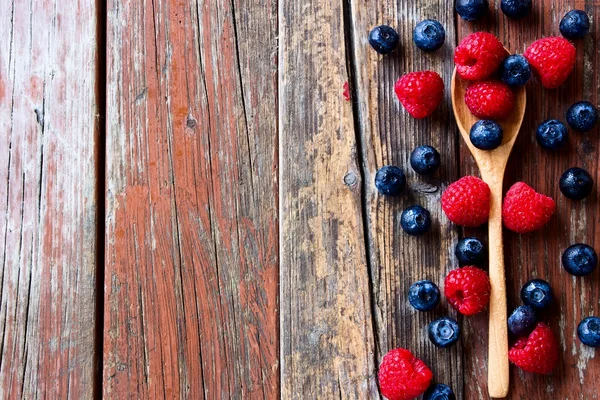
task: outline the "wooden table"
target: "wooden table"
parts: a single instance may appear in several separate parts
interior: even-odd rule
[[[598,181],[598,128],[587,134],[571,134],[568,148],[556,153],[545,152],[535,143],[534,130],[544,118],[563,118],[568,107],[578,99],[600,102],[599,63],[600,1],[535,1],[534,13],[523,21],[510,21],[501,14],[496,0],[489,18],[473,24],[458,19],[448,1],[278,0],[111,0],[107,1],[0,0],[0,398],[205,398],[379,398],[375,371],[384,353],[397,346],[408,347],[432,367],[436,381],[451,385],[461,399],[486,399],[487,313],[459,320],[464,331],[460,344],[448,350],[435,349],[424,334],[428,322],[439,315],[456,315],[445,302],[433,313],[417,313],[407,304],[406,291],[414,280],[428,278],[441,284],[446,273],[457,266],[452,249],[461,235],[485,236],[485,229],[463,231],[450,224],[441,211],[440,195],[449,182],[477,171],[451,116],[449,90],[453,48],[466,34],[480,29],[496,33],[512,52],[521,52],[537,37],[558,34],[558,21],[571,8],[585,9],[594,21],[592,35],[577,42],[577,68],[562,88],[543,91],[538,81],[529,83],[526,119],[509,165],[506,186],[520,179],[558,200],[556,215],[545,230],[527,236],[505,233],[509,307],[519,304],[518,291],[524,282],[536,276],[550,281],[558,299],[546,318],[560,339],[563,359],[553,376],[534,376],[511,369],[511,399],[597,399],[600,357],[573,338],[581,318],[600,313],[599,274],[575,279],[561,270],[559,256],[568,245],[581,240],[600,250],[597,190],[583,202],[568,201],[558,190],[558,177],[569,166],[584,166]],[[432,117],[419,121],[407,116],[392,91],[400,74],[426,68],[440,72],[446,84],[445,101]],[[408,173],[410,193],[394,200],[380,197],[373,186],[374,172],[384,164],[402,165]],[[446,45],[435,53],[425,54],[410,43],[413,25],[427,17],[437,19],[446,27]],[[429,143],[441,151],[444,168],[432,179],[417,177],[407,165],[411,149]],[[417,202],[430,210],[435,222],[427,236],[413,239],[399,228],[400,210]],[[403,47],[393,56],[380,57],[367,46],[368,30],[383,22],[398,28]],[[345,102],[341,87],[349,80],[354,101]]]

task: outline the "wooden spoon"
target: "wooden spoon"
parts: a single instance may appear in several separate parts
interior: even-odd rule
[[[478,166],[483,180],[489,185],[491,192],[491,206],[488,227],[489,259],[489,274],[491,285],[490,309],[489,316],[488,391],[491,398],[503,398],[507,396],[509,387],[509,373],[508,350],[506,291],[504,259],[503,254],[502,223],[502,203],[503,179],[507,162],[523,121],[526,104],[526,93],[523,86],[515,90],[515,106],[509,117],[502,121],[498,121],[503,129],[503,142],[497,149],[490,151],[479,150],[471,144],[469,136],[471,126],[478,120],[469,110],[464,101],[464,96],[466,88],[470,82],[458,77],[455,69],[452,77],[451,88],[452,103],[456,121],[461,134]]]

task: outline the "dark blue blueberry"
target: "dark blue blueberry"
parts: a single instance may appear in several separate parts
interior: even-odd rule
[[[488,0],[456,0],[455,8],[457,13],[464,19],[468,21],[474,21],[482,17],[487,13],[488,7]]]
[[[431,226],[431,222],[430,215],[429,211],[419,205],[414,205],[409,207],[402,212],[401,219],[401,226],[404,231],[409,234],[415,236],[421,235],[427,232]]]
[[[424,395],[423,400],[456,400],[456,397],[452,389],[448,386],[444,384],[438,384],[430,386]]]
[[[428,335],[433,344],[439,347],[445,348],[450,346],[457,342],[460,336],[460,328],[456,320],[450,317],[441,317],[430,323],[428,329]]]
[[[493,120],[479,120],[470,128],[470,139],[472,144],[477,148],[483,150],[492,150],[501,145],[503,138],[503,131],[501,126]]]
[[[434,51],[440,48],[443,44],[445,40],[445,31],[442,25],[437,20],[426,19],[417,24],[413,32],[413,40],[416,46],[422,50],[427,51]]]
[[[418,311],[430,311],[438,305],[440,298],[440,292],[437,286],[432,282],[428,280],[422,280],[414,283],[410,286],[408,294],[408,299],[411,305]]]
[[[540,146],[548,150],[556,150],[566,143],[568,139],[568,131],[564,124],[558,120],[554,119],[550,120],[547,120],[543,122],[538,126],[536,134],[536,139]]]
[[[600,346],[600,318],[593,316],[586,318],[580,322],[579,326],[578,324],[577,334],[581,342],[587,346],[596,347]]]
[[[423,145],[425,146],[420,146],[414,149],[410,157],[410,164],[414,171],[420,174],[431,174],[435,172],[440,166],[440,154],[436,149],[431,146]]]
[[[399,41],[399,37],[397,33],[394,29],[389,26],[385,25],[381,25],[376,27],[372,29],[369,35],[369,42],[372,47],[376,51],[381,54],[388,54],[395,50],[398,45]]]
[[[531,68],[526,58],[521,55],[515,54],[506,58],[502,63],[500,69],[500,75],[503,82],[512,87],[517,87],[525,85],[527,81],[531,78]]]
[[[574,104],[567,110],[567,122],[571,128],[579,132],[585,132],[591,130],[596,124],[598,120],[598,111],[594,105],[587,101],[580,101]]]
[[[531,307],[527,306],[519,306],[511,314],[508,319],[508,327],[510,331],[514,334],[518,336],[526,336],[530,334],[536,325],[536,317],[534,311]]]
[[[383,167],[377,171],[375,178],[375,185],[381,194],[386,195],[398,195],[406,188],[406,177],[402,169],[395,166],[388,165]]]
[[[594,181],[588,172],[582,168],[574,167],[565,171],[560,178],[559,185],[561,192],[568,198],[575,200],[580,200],[588,196],[592,192]]]
[[[590,23],[589,18],[586,12],[581,10],[571,10],[563,17],[559,25],[559,29],[561,33],[565,38],[570,39],[576,39],[581,38],[588,34],[590,27]]]
[[[596,253],[593,248],[585,244],[580,243],[571,246],[565,250],[562,256],[562,264],[565,270],[569,273],[576,276],[585,276],[591,274],[597,266],[598,258]]]
[[[504,14],[509,17],[513,19],[521,19],[527,16],[530,12],[532,8],[532,0],[501,0],[501,9]]]
[[[484,246],[482,242],[476,238],[472,237],[468,237],[460,240],[457,244],[455,248],[455,254],[460,264],[465,265],[482,265],[485,261],[486,255]]]
[[[552,302],[553,298],[552,292],[550,286],[546,281],[539,279],[533,279],[526,283],[521,290],[521,300],[527,305],[535,309],[542,309],[547,307]]]

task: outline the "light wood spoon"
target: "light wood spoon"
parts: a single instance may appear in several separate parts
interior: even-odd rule
[[[509,372],[508,349],[506,291],[502,230],[502,203],[503,179],[507,162],[523,121],[526,104],[526,94],[524,86],[515,90],[515,107],[508,118],[499,122],[503,129],[503,142],[497,149],[490,151],[479,150],[471,144],[469,135],[471,126],[479,119],[471,114],[464,101],[464,96],[466,88],[470,82],[458,77],[455,69],[452,77],[451,92],[453,109],[459,130],[478,166],[483,180],[489,185],[491,193],[491,206],[488,226],[489,268],[489,274],[491,285],[491,293],[489,311],[488,390],[490,397],[497,398],[503,398],[507,396],[509,387]]]

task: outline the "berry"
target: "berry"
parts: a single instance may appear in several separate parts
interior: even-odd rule
[[[531,78],[531,68],[526,58],[521,55],[515,55],[517,54],[508,56],[503,62],[500,67],[500,77],[503,82],[512,87],[517,87],[525,85],[527,81]]]
[[[419,72],[414,72],[403,75],[396,83],[394,89],[397,96],[401,103],[411,116],[418,119],[424,118],[432,114],[442,101],[444,90],[444,84],[439,74],[432,71],[423,71]]]
[[[504,225],[509,229],[517,233],[523,234],[535,231],[544,226],[550,219],[554,212],[556,205],[553,199],[547,196],[537,193],[533,188],[522,182],[517,182],[507,192],[503,203],[502,214]]]
[[[462,314],[468,316],[476,314],[483,310],[489,302],[491,289],[488,275],[482,270],[472,266],[467,266],[450,271],[445,280],[444,285],[444,293],[450,304]]]
[[[569,41],[561,37],[547,37],[538,40],[531,44],[526,50],[524,54],[534,72],[541,78],[542,85],[548,89],[556,88],[563,84],[574,68],[576,60],[576,49]]]
[[[429,311],[433,309],[438,305],[440,298],[440,293],[438,287],[432,282],[428,280],[422,280],[414,283],[410,286],[408,294],[408,299],[411,305],[418,311]]]
[[[437,347],[446,348],[456,343],[460,337],[460,328],[456,320],[450,317],[441,317],[430,323],[428,327],[428,335],[431,342]]]
[[[452,389],[448,386],[444,384],[437,384],[430,387],[425,393],[422,400],[456,400],[456,397]]]
[[[477,227],[487,222],[489,217],[490,203],[490,191],[489,187],[485,182],[478,178],[473,176],[466,176],[449,185],[442,195],[441,201],[443,211],[451,222],[467,227]]]
[[[575,276],[585,276],[591,274],[597,266],[598,258],[594,249],[588,245],[579,243],[571,246],[565,250],[562,256],[562,265],[567,272]]]
[[[375,178],[375,185],[379,192],[384,195],[398,195],[406,188],[406,178],[403,170],[395,166],[388,165],[383,167],[377,171]]]
[[[350,97],[349,84],[347,80],[343,85],[343,96],[346,101],[350,101],[351,98]]]
[[[559,344],[551,329],[544,323],[538,323],[536,327],[528,337],[520,337],[509,351],[509,360],[518,367],[527,372],[542,374],[549,374],[557,364],[559,356]]]
[[[477,148],[483,150],[491,150],[495,149],[501,145],[503,138],[503,131],[501,126],[493,120],[479,120],[470,128],[470,142]]]
[[[564,124],[557,119],[543,121],[538,127],[536,133],[536,140],[542,148],[549,150],[556,150],[566,143],[568,139],[568,132]]]
[[[383,55],[388,54],[395,50],[399,43],[399,35],[394,29],[389,26],[385,25],[374,27],[369,34],[369,42],[375,51]]]
[[[415,357],[408,349],[398,348],[390,351],[384,356],[379,368],[378,377],[380,390],[383,396],[390,400],[407,400],[412,399],[424,393],[430,384],[433,375],[431,371],[423,361]]]
[[[577,334],[580,341],[587,346],[596,347],[600,347],[600,318],[593,316],[586,318],[579,323],[577,330]]]
[[[476,238],[472,237],[468,237],[460,240],[457,244],[455,248],[455,254],[461,265],[480,265],[484,263],[486,254],[484,246],[482,242]]]
[[[440,155],[438,151],[432,146],[425,145],[415,148],[412,152],[410,158],[410,164],[414,171],[420,174],[431,174],[435,172],[440,166]]]
[[[464,38],[455,50],[454,57],[454,61],[456,65],[456,72],[461,78],[469,80],[480,80],[489,77],[499,66],[506,56],[506,51],[501,43],[493,34],[485,32],[475,32]]]
[[[519,306],[511,314],[508,319],[508,327],[510,331],[514,334],[518,336],[524,336],[529,334],[533,330],[536,325],[536,317],[534,311],[531,307],[527,306]]]
[[[581,38],[588,34],[590,27],[590,23],[589,18],[586,12],[581,10],[572,10],[567,13],[564,16],[561,20],[559,25],[559,29],[561,33],[565,38],[570,39],[576,39]]]
[[[501,0],[501,9],[504,14],[509,17],[513,19],[521,19],[527,16],[530,12],[532,8],[532,0]]]
[[[565,197],[575,200],[581,200],[588,196],[592,192],[594,181],[588,172],[582,168],[574,167],[575,168],[570,168],[563,173],[560,179],[559,184],[560,189]]]
[[[534,279],[529,281],[522,287],[520,295],[523,302],[534,309],[542,309],[549,306],[553,299],[552,291],[548,282],[540,279]]]
[[[579,132],[585,132],[591,130],[596,124],[598,120],[598,110],[593,105],[593,104],[587,101],[579,101],[581,102],[574,103],[568,110],[566,115],[569,126],[573,129]]]
[[[505,119],[511,112],[515,103],[515,97],[513,92],[507,85],[500,81],[480,81],[476,82],[472,82],[467,88],[465,92],[465,102],[472,114],[481,119]]]
[[[431,225],[431,220],[429,211],[419,205],[414,205],[407,208],[402,212],[401,219],[401,226],[404,231],[410,235],[416,236],[421,235],[427,232]]]
[[[455,9],[458,14],[464,19],[468,21],[474,21],[484,16],[488,9],[488,0],[457,0],[455,5]]]
[[[425,51],[434,51],[440,48],[443,44],[445,40],[445,31],[442,24],[435,20],[427,19],[418,23],[413,31],[413,41],[418,48]]]

